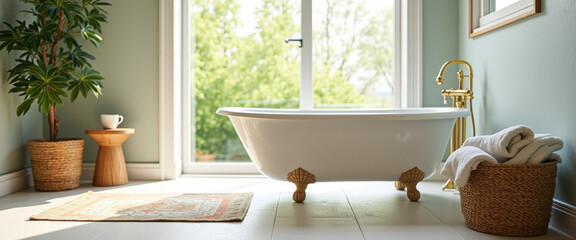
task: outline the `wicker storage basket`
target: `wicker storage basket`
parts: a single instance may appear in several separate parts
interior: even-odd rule
[[[27,142],[29,150],[35,189],[39,191],[60,191],[72,189],[79,187],[81,173],[84,139],[59,139],[55,142],[51,142],[45,139],[39,140],[31,140]]]
[[[470,228],[481,232],[506,236],[534,236],[546,234],[551,213],[557,171],[556,162],[539,164],[502,164],[480,163],[475,171],[473,171],[466,185],[460,189],[461,205],[466,224]]]

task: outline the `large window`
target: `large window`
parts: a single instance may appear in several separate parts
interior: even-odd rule
[[[298,48],[284,43],[285,38],[299,37],[300,29],[299,18],[300,0],[191,0],[192,27],[194,34],[194,68],[193,72],[195,109],[195,162],[250,161],[231,124],[227,118],[215,114],[216,109],[223,106],[262,107],[269,108],[299,108],[300,52]]]
[[[244,163],[250,166],[250,160],[227,117],[214,114],[217,108],[227,106],[275,108],[381,108],[400,107],[400,95],[407,90],[400,91],[400,57],[397,52],[401,47],[400,25],[400,0],[191,0],[187,3],[189,26],[185,25],[190,44],[190,81],[184,95],[190,99],[189,109],[190,135],[188,158],[184,156],[184,172],[192,172],[207,167],[214,169],[215,163],[222,163],[217,168],[232,164],[235,170]]]

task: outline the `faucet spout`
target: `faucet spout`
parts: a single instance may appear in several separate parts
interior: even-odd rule
[[[442,85],[444,81],[444,77],[443,77],[445,69],[450,65],[455,64],[460,64],[465,65],[468,69],[469,74],[465,76],[461,70],[458,73],[459,85],[459,89],[463,89],[463,78],[468,76],[469,80],[469,87],[471,91],[472,89],[473,70],[470,64],[466,61],[462,60],[450,60],[452,61],[447,61],[441,68],[439,73],[436,79],[436,81],[438,85]]]

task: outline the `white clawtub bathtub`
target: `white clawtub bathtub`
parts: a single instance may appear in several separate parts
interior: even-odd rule
[[[305,190],[308,184],[317,181],[346,181],[379,180],[384,181],[395,180],[397,189],[403,189],[406,185],[409,199],[415,201],[421,197],[415,186],[418,182],[432,175],[440,164],[456,119],[470,115],[468,109],[448,108],[419,108],[367,110],[361,109],[331,110],[268,109],[258,108],[238,108],[226,107],[217,110],[217,114],[228,116],[250,157],[260,171],[268,177],[278,180],[290,181],[296,184],[297,189],[293,196],[297,203],[305,200]]]

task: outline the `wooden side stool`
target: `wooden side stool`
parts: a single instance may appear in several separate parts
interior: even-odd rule
[[[114,186],[127,184],[129,182],[122,146],[123,142],[133,134],[135,133],[135,129],[131,128],[115,128],[117,129],[95,130],[86,130],[86,134],[92,138],[99,146],[98,154],[93,179],[93,186]]]

